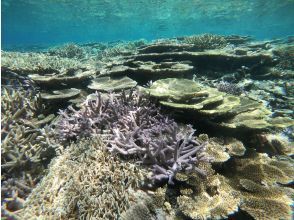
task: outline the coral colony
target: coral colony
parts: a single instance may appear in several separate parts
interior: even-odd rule
[[[153,170],[152,181],[157,181],[168,180],[168,183],[173,184],[173,178],[178,171],[196,171],[205,177],[205,172],[196,166],[201,162],[209,162],[213,159],[205,155],[206,143],[199,143],[193,136],[195,130],[190,126],[184,126],[180,127],[175,121],[161,114],[158,108],[144,97],[137,92],[132,91],[128,94],[123,92],[117,96],[110,94],[109,97],[103,99],[100,93],[96,93],[96,99],[84,102],[80,110],[76,110],[70,106],[67,111],[60,111],[61,118],[57,125],[59,138],[63,141],[72,139],[92,136],[95,134],[100,134],[102,130],[109,130],[111,135],[107,149],[111,152],[125,156],[131,156],[138,159],[137,163],[145,165],[152,166]]]
[[[293,38],[262,42],[253,41],[249,36],[221,36],[205,34],[197,36],[190,36],[146,42],[91,43],[83,45],[68,44],[49,49],[45,52],[12,52],[2,51],[1,76],[1,125],[2,217],[10,219],[120,219],[124,220],[151,219],[225,219],[229,216],[247,219],[249,214],[254,219],[292,219],[293,190],[290,186],[294,179],[293,158],[294,151],[293,144],[293,62],[290,58],[293,51]],[[143,88],[149,80],[153,82]]]

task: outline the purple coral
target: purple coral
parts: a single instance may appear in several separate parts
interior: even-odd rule
[[[171,184],[176,173],[180,171],[195,171],[203,175],[206,173],[196,166],[201,162],[210,162],[211,159],[205,154],[206,145],[198,142],[193,136],[195,130],[190,126],[180,126],[173,120],[161,114],[158,108],[147,99],[132,90],[128,95],[124,92],[120,95],[111,94],[106,98],[102,98],[98,92],[95,100],[87,100],[82,106],[81,110],[76,110],[71,107],[66,111],[60,111],[61,117],[57,126],[60,139],[65,140],[98,134],[105,130],[110,130],[110,135],[107,147],[110,152],[138,159],[138,163],[153,167],[152,181],[158,181],[167,180]]]

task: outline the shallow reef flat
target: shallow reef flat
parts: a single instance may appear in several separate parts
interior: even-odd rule
[[[1,76],[2,83],[1,94],[1,186],[1,207],[3,219],[154,219],[292,219],[294,167],[293,157],[294,149],[293,138],[294,80],[293,37],[258,42],[248,36],[203,34],[150,41],[75,44],[71,43],[37,51],[18,52],[2,51]]]

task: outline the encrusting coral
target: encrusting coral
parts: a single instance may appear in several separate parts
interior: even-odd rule
[[[147,173],[133,164],[125,162],[105,151],[105,146],[99,137],[93,137],[90,139],[85,139],[71,145],[65,149],[63,153],[52,161],[49,167],[49,173],[45,176],[25,202],[22,213],[26,219],[32,218],[73,219],[116,219],[125,211],[130,207],[131,200],[134,195],[134,191],[140,187]]]
[[[108,149],[110,152],[134,158],[140,163],[145,165],[152,166],[153,170],[152,181],[168,180],[172,185],[174,175],[180,171],[195,171],[205,176],[205,172],[197,168],[198,162],[210,162],[212,158],[205,153],[206,143],[201,144],[193,137],[194,131],[191,126],[180,126],[174,121],[165,116],[160,114],[159,109],[154,106],[149,100],[132,91],[129,94],[123,93],[117,97],[112,94],[107,98],[103,100],[102,96],[98,93],[95,100],[87,100],[79,111],[70,106],[67,111],[60,111],[61,118],[57,124],[58,131],[57,132],[61,140],[65,141],[69,139],[87,137],[101,133],[102,130],[110,130],[110,135]]]

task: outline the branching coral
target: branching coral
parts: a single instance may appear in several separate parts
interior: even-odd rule
[[[113,94],[104,100],[99,93],[96,96],[96,100],[87,100],[80,110],[76,110],[71,107],[66,111],[60,111],[61,118],[57,124],[59,138],[64,141],[75,138],[87,137],[101,133],[102,129],[110,130],[109,151],[122,155],[137,158],[139,163],[153,167],[153,173],[152,180],[156,181],[167,180],[169,183],[173,183],[173,177],[179,171],[195,171],[203,175],[206,173],[197,167],[199,162],[208,162],[212,159],[205,154],[205,149],[206,143],[201,144],[193,138],[194,131],[191,126],[181,128],[172,120],[167,117],[160,114],[158,109],[145,98],[131,91],[128,95],[124,93],[117,97]]]
[[[57,47],[52,48],[48,51],[50,55],[54,55],[67,58],[74,58],[81,59],[85,57],[85,50],[81,47],[80,46],[73,43],[67,43],[67,44]]]
[[[44,112],[45,106],[41,103],[38,95],[34,97],[33,93],[19,89],[18,91],[3,88],[1,102],[1,157],[1,167],[2,175],[1,179],[2,189],[2,209],[4,216],[9,217],[14,216],[17,210],[21,208],[24,200],[28,195],[40,176],[43,176],[44,163],[47,162],[54,156],[59,145],[50,139],[52,130],[47,124],[55,117],[53,114],[46,116],[40,114]]]
[[[205,34],[201,35],[198,35],[187,37],[184,38],[184,42],[189,44],[193,44],[195,48],[204,50],[205,49],[215,49],[225,47],[227,43],[225,38],[224,37],[212,34]]]
[[[117,219],[123,211],[128,209],[135,190],[141,185],[145,175],[145,172],[134,165],[120,160],[120,159],[111,155],[106,151],[100,138],[93,138],[90,140],[82,140],[77,143],[72,144],[59,156],[54,159],[50,165],[48,175],[44,177],[28,198],[24,206],[23,214],[25,219],[33,219],[35,218],[50,219]]]
[[[44,107],[38,97],[34,97],[30,94],[26,94],[22,91],[9,91],[3,88],[2,92],[1,107],[1,130],[2,150],[1,154],[2,164],[2,169],[9,170],[20,168],[24,169],[31,164],[38,163],[49,156],[45,152],[49,153],[50,149],[54,146],[49,146],[46,137],[50,129],[48,128],[42,128],[42,126],[54,118],[53,114],[40,120],[38,117],[40,112]]]
[[[47,73],[58,73],[63,72],[68,69],[86,69],[86,63],[79,62],[78,60],[66,58],[62,58],[57,56],[51,56],[47,54],[41,53],[31,53],[9,52],[1,52],[1,68],[5,68],[8,70],[18,73],[24,74],[31,73],[29,74],[36,73],[44,74]]]

